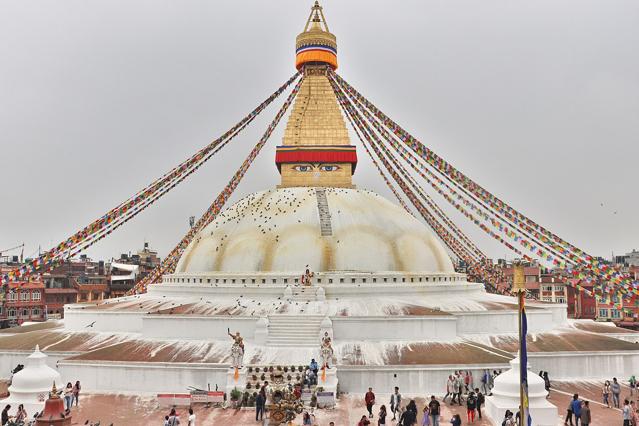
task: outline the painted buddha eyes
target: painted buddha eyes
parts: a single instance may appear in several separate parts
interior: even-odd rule
[[[319,166],[307,164],[308,165],[296,165],[292,168],[298,172],[310,172],[314,169],[316,168],[323,172],[333,172],[338,170],[341,168],[337,165],[319,165]]]

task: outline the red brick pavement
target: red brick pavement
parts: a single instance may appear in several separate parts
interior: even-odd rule
[[[155,398],[149,397],[114,395],[86,395],[81,395],[79,407],[73,409],[73,425],[84,425],[87,420],[94,421],[101,420],[101,426],[141,425],[162,425],[162,419],[169,411],[165,408],[160,408]],[[622,425],[621,411],[613,408],[607,408],[601,404],[601,383],[565,383],[555,382],[550,398],[551,402],[558,406],[561,415],[565,415],[565,410],[573,393],[578,392],[581,398],[589,400],[593,417],[592,426]],[[319,410],[316,414],[316,424],[320,426],[328,425],[331,420],[338,426],[354,426],[366,412],[363,396],[347,395],[341,397],[336,408],[331,410]],[[220,426],[257,425],[253,410],[238,410],[205,407],[195,405],[198,426],[216,425]],[[443,403],[441,426],[448,426],[453,413],[460,414],[464,425],[468,425],[465,407],[453,406]],[[487,426],[492,423],[485,419],[474,421],[473,426]],[[420,414],[425,402],[425,397],[415,398]],[[387,402],[390,395],[377,393],[377,402]],[[181,407],[177,410],[181,415],[183,426],[186,418],[187,407]],[[629,397],[629,388],[625,387],[621,398]],[[558,418],[558,425],[563,425],[563,419]],[[375,415],[379,409],[379,403],[374,409]],[[376,426],[376,417],[372,423]],[[395,426],[395,422],[389,424]],[[421,414],[419,420],[421,425]]]

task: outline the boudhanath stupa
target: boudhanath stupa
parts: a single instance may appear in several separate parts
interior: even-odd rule
[[[282,176],[278,186],[247,195],[221,213],[194,238],[181,257],[175,271],[149,287],[147,293],[90,303],[66,305],[64,319],[0,332],[0,368],[7,371],[26,358],[37,344],[65,380],[80,380],[84,391],[135,393],[183,392],[189,387],[209,389],[243,386],[258,367],[307,365],[312,358],[319,360],[321,337],[327,334],[332,338],[333,360],[329,382],[343,392],[363,393],[370,386],[383,393],[398,385],[404,394],[439,394],[452,370],[470,370],[479,378],[483,370],[508,369],[518,350],[518,311],[516,298],[487,292],[483,284],[468,281],[466,275],[455,271],[450,256],[432,230],[400,206],[357,184],[358,156],[325,70],[337,68],[337,43],[320,9],[314,10],[303,32],[297,37],[296,65],[305,75],[276,154],[274,172]],[[534,371],[547,370],[554,379],[601,379],[616,376],[626,377],[639,370],[638,333],[595,321],[568,319],[566,304],[531,301],[527,303],[528,327],[528,361]],[[242,335],[245,349],[239,381],[232,369],[230,332]]]

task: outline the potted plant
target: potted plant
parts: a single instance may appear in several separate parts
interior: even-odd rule
[[[242,392],[238,389],[237,388],[233,388],[230,393],[230,397],[232,404],[234,408],[238,408],[239,405],[239,401],[242,396]]]

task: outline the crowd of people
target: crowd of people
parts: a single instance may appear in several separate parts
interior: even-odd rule
[[[441,415],[441,408],[440,403],[434,395],[430,397],[430,399],[423,409],[421,415],[418,411],[415,400],[411,399],[404,405],[399,387],[394,387],[394,390],[390,397],[388,410],[385,404],[381,405],[377,414],[377,425],[382,426],[389,425],[396,420],[395,425],[402,426],[413,426],[417,425],[426,426],[439,426]],[[371,426],[371,419],[375,419],[374,408],[376,402],[376,398],[372,388],[369,388],[367,393],[364,396],[364,400],[368,414],[362,416],[357,426]],[[449,422],[455,426],[461,425],[461,419],[459,415],[454,415]]]
[[[180,426],[178,425],[195,426],[196,424],[196,416],[192,408],[189,408],[188,411],[187,423],[182,424],[179,415],[175,408],[172,408],[169,414],[165,416],[164,421],[164,426]]]

